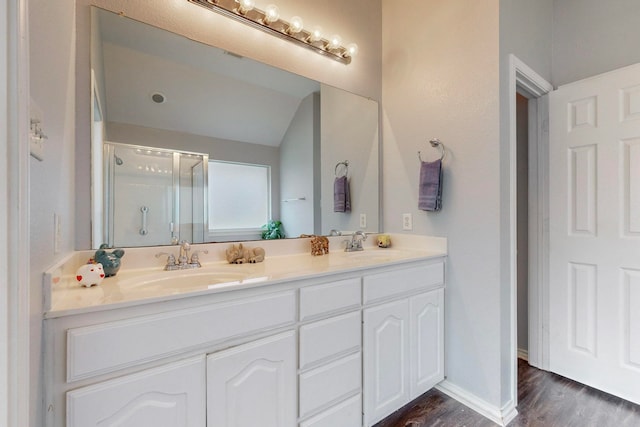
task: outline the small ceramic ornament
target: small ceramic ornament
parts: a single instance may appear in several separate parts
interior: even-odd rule
[[[95,262],[101,263],[104,269],[105,277],[110,277],[115,276],[119,269],[121,265],[121,259],[124,255],[124,250],[120,249],[116,249],[111,252],[104,251],[109,247],[105,244],[102,244],[99,250],[96,251],[94,257]]]
[[[390,236],[385,234],[382,234],[377,236],[377,246],[381,248],[387,248],[391,246],[391,241]]]
[[[227,261],[232,264],[257,263],[263,261],[265,257],[265,253],[264,249],[259,247],[253,248],[248,248],[243,246],[243,244],[237,245],[239,246],[233,245],[225,252]]]
[[[96,285],[100,285],[105,276],[102,264],[98,263],[96,264],[86,264],[82,266],[77,270],[76,275],[76,279],[80,285],[86,287],[90,287]]]

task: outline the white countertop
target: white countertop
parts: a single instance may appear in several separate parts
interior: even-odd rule
[[[49,270],[45,275],[45,317],[50,318],[175,299],[256,287],[302,279],[315,278],[338,273],[346,273],[381,266],[385,266],[446,256],[446,244],[430,238],[420,239],[417,235],[408,240],[392,236],[392,240],[403,241],[406,245],[400,248],[396,243],[393,248],[381,249],[370,244],[362,251],[348,253],[338,249],[324,256],[312,256],[308,253],[289,253],[281,249],[267,248],[267,256],[263,262],[254,264],[230,264],[220,259],[208,261],[201,256],[202,268],[187,270],[165,271],[156,263],[152,266],[138,266],[135,261],[130,262],[135,268],[122,268],[116,276],[104,279],[100,285],[87,288],[80,286],[74,278],[79,258],[87,257],[85,253],[79,253]],[[247,242],[248,247],[269,246],[260,242]],[[163,250],[167,248],[147,248],[146,252]]]

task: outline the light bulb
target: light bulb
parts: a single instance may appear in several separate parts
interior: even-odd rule
[[[279,18],[279,11],[278,7],[272,4],[268,5],[265,9],[265,21],[267,24],[272,23],[278,20]]]
[[[245,14],[250,11],[255,7],[255,1],[253,0],[239,0],[239,11],[241,14]]]
[[[340,47],[342,40],[340,36],[338,35],[333,35],[330,39],[328,45],[329,48],[332,49],[336,49]]]
[[[323,35],[323,31],[322,27],[318,26],[317,26],[312,29],[309,39],[312,42],[318,41],[322,39]]]
[[[346,46],[346,50],[347,56],[351,57],[352,58],[356,56],[358,52],[358,45],[354,43],[352,43]]]
[[[303,28],[303,20],[299,16],[295,16],[291,18],[290,23],[288,30],[289,34],[295,34],[300,32]]]

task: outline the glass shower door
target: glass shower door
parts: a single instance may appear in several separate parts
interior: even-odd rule
[[[175,199],[173,167],[174,159],[172,153],[148,148],[115,145],[113,156],[113,239],[112,246],[140,246],[167,245],[172,243]]]
[[[205,219],[208,206],[206,192],[207,155],[196,153],[183,153],[169,150],[113,143],[105,143],[105,195],[105,203],[107,215],[105,219],[105,230],[106,242],[112,247],[122,247],[168,245],[174,244],[183,239],[193,243],[201,243],[205,241],[207,226]]]

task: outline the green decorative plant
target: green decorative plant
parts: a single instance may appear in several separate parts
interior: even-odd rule
[[[285,238],[285,234],[283,228],[282,222],[277,220],[270,220],[267,224],[263,225],[262,228],[261,238],[265,240],[274,239],[281,239]]]

